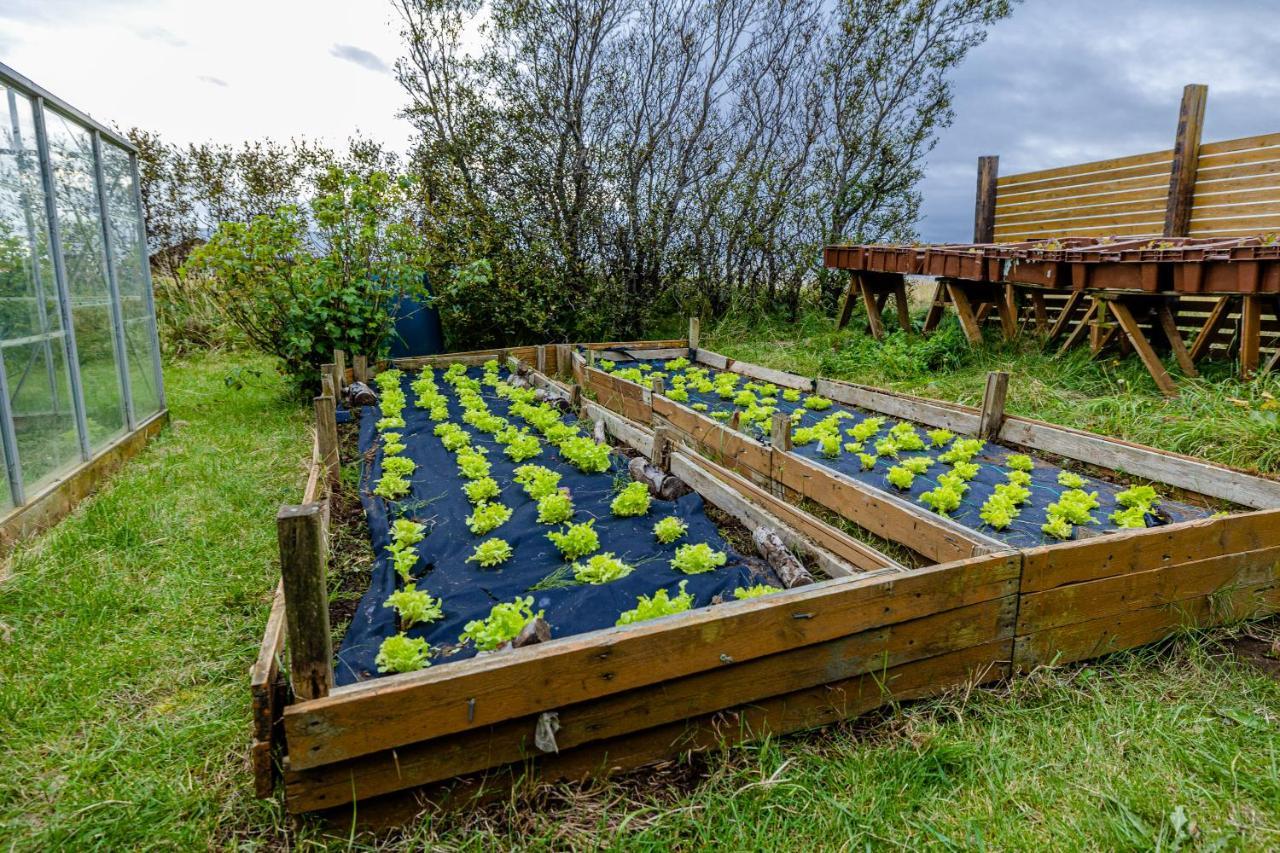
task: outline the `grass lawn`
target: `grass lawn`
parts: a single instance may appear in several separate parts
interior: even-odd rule
[[[0,846],[18,849],[347,845],[345,837],[326,842],[315,826],[290,827],[277,805],[252,800],[246,753],[250,725],[246,673],[256,651],[275,576],[273,514],[278,504],[298,496],[307,441],[305,414],[261,360],[217,355],[168,367],[168,392],[175,425],[70,519],[14,557],[0,593]],[[958,693],[817,732],[746,747],[611,783],[546,789],[470,813],[423,821],[401,837],[368,841],[389,846],[462,848],[604,846],[823,849],[872,846],[996,848],[1280,847],[1280,682],[1230,654],[1223,631],[1036,675],[1005,686]],[[927,343],[894,337],[882,348],[855,331],[835,334],[829,320],[807,315],[796,327],[770,322],[728,323],[703,330],[707,347],[761,363],[975,402],[988,369],[1010,369],[1009,409],[1241,465],[1280,471],[1277,380],[1242,386],[1217,368],[1172,403],[1159,397],[1139,365],[1044,356],[1030,342],[969,353],[946,332]],[[223,377],[243,367],[264,371],[242,391],[227,389]]]

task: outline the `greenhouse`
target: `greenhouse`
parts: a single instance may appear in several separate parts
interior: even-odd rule
[[[6,476],[0,478],[0,518],[7,522],[67,485],[74,493],[57,502],[66,505],[93,487],[76,477],[128,454],[115,451],[135,436],[150,435],[163,417],[165,406],[135,148],[127,141],[0,63],[0,317],[0,445]]]

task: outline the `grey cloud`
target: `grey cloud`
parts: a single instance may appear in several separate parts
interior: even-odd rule
[[[342,44],[334,44],[330,50],[330,55],[355,64],[368,70],[380,73],[390,73],[390,67],[378,56],[371,52],[352,45]]]
[[[212,76],[202,75],[197,78],[199,80],[216,86],[225,88],[229,86],[228,82],[220,78]]]
[[[1280,130],[1280,112],[1273,107],[1280,85],[1273,72],[1280,33],[1261,24],[1258,3],[1232,0],[1208,4],[1191,0],[1167,0],[1158,4],[1121,0],[1074,0],[1070,3],[1026,0],[1010,19],[995,26],[987,42],[972,53],[955,75],[955,121],[930,155],[923,184],[922,239],[935,242],[971,239],[977,157],[998,153],[1002,175],[1171,147],[1183,85],[1190,82],[1210,85],[1204,139],[1218,140]]]

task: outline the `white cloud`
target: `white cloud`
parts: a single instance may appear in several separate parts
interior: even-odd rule
[[[225,0],[219,3],[196,3],[185,0],[8,0],[0,4],[0,29],[7,41],[4,62],[81,110],[107,124],[156,130],[173,142],[212,141],[232,142],[265,137],[283,139],[304,136],[337,145],[358,131],[402,151],[407,148],[411,127],[396,116],[406,101],[392,74],[371,74],[352,65],[351,57],[331,55],[334,45],[355,45],[374,59],[399,56],[400,40],[389,4],[343,0]]]

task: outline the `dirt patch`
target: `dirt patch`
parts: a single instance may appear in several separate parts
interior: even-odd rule
[[[1227,640],[1226,644],[1238,660],[1249,663],[1274,679],[1280,680],[1280,618],[1275,617],[1250,625],[1242,631],[1240,635]]]
[[[362,460],[358,450],[358,420],[338,425],[341,464],[344,470],[341,481],[331,494],[330,515],[329,616],[335,652],[339,649],[347,627],[369,585],[374,558],[359,493],[359,474]]]

